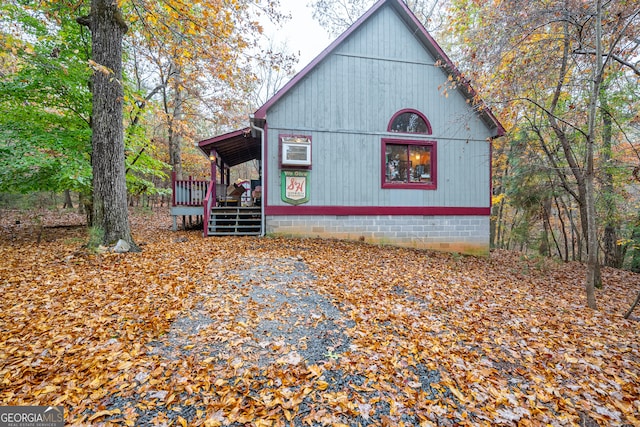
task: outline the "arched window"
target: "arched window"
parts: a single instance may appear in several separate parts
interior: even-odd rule
[[[423,189],[435,190],[437,186],[436,173],[436,142],[422,139],[417,140],[415,136],[409,140],[398,135],[398,137],[382,139],[382,188]],[[409,109],[400,111],[393,116],[388,125],[388,132],[417,135],[416,134],[430,135],[432,131],[430,123],[424,115],[418,111]]]
[[[416,110],[406,109],[408,110],[401,110],[394,115],[389,123],[387,130],[391,132],[408,133],[425,134],[430,135],[432,132],[431,126],[428,120],[423,114]]]

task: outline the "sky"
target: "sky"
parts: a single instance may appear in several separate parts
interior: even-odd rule
[[[296,67],[296,71],[299,71],[309,63],[333,41],[322,27],[313,19],[311,7],[307,6],[308,0],[280,0],[281,9],[284,14],[290,13],[292,17],[283,27],[276,30],[272,29],[267,29],[267,35],[275,40],[277,45],[282,42],[286,42],[290,52],[295,53],[300,52],[300,59]]]

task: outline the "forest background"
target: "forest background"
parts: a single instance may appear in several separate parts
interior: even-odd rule
[[[95,132],[96,82],[99,77],[121,89],[122,127],[127,204],[152,206],[170,200],[170,176],[203,178],[209,175],[208,160],[193,146],[196,141],[247,125],[247,117],[290,78],[298,57],[283,45],[273,45],[262,29],[267,21],[276,26],[286,20],[277,0],[121,0],[113,7],[122,32],[122,75],[95,59],[95,28],[89,18],[103,0],[10,0],[0,5],[0,203],[9,208],[24,200],[48,204],[49,195],[56,195],[67,209],[77,201],[92,226],[95,219]],[[458,81],[442,79],[442,96],[461,84],[472,84],[508,131],[493,143],[493,206],[491,228],[491,247],[517,250],[549,257],[588,262],[587,289],[598,286],[599,265],[640,271],[639,136],[640,4],[637,0],[597,1],[568,0],[504,1],[450,0],[408,0],[407,4],[466,76]],[[310,0],[315,17],[335,38],[373,4],[372,0]],[[256,178],[259,165],[250,163],[236,168],[234,178]]]
[[[505,127],[507,134],[493,141],[492,255],[481,258],[322,239],[248,238],[203,239],[197,230],[169,231],[170,175],[209,177],[209,161],[193,146],[196,141],[247,125],[247,117],[290,77],[298,55],[268,40],[266,21],[276,28],[287,19],[278,0],[4,0],[0,5],[0,282],[3,294],[0,321],[0,402],[6,405],[64,405],[69,424],[142,425],[408,425],[640,425],[638,317],[638,275],[619,268],[640,272],[639,137],[639,0],[407,0],[407,4],[458,66],[465,78],[441,81],[442,96],[450,95],[458,85],[472,84]],[[373,0],[309,0],[315,19],[335,37],[362,14]],[[132,227],[142,253],[110,253],[106,247]],[[250,163],[235,169],[233,179],[257,177],[258,166]],[[602,265],[604,287],[596,292]]]

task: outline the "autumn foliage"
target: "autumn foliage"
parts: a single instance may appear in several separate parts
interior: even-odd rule
[[[144,252],[121,255],[86,250],[87,232],[75,215],[60,214],[36,224],[17,212],[3,212],[0,247],[0,405],[64,405],[68,425],[240,425],[263,426],[314,425],[348,426],[453,425],[640,425],[640,345],[636,318],[622,319],[637,292],[640,281],[636,274],[610,269],[603,270],[604,288],[598,291],[599,311],[585,309],[582,265],[521,256],[517,252],[497,251],[485,259],[355,243],[310,239],[252,238],[202,238],[200,230],[171,232],[169,218],[165,211],[135,214],[132,229]]]

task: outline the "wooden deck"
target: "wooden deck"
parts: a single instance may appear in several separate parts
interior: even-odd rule
[[[214,202],[212,192],[212,183],[205,180],[195,180],[190,177],[188,180],[177,180],[172,176],[172,201],[171,212],[173,223],[173,230],[177,231],[177,218],[182,216],[182,224],[186,229],[187,222],[192,225],[194,221],[203,225],[203,236],[229,236],[262,235],[262,212],[260,207],[228,206],[217,206],[218,202]],[[219,189],[222,195],[226,187]]]

